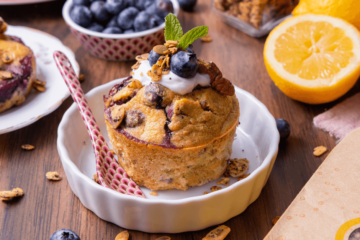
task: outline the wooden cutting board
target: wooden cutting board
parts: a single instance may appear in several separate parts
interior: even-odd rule
[[[351,240],[360,239],[360,128],[357,128],[347,135],[331,152],[322,164],[316,171],[298,195],[265,238],[264,240],[336,240]],[[287,192],[287,189],[282,190]]]

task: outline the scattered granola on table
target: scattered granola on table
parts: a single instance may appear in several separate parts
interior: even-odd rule
[[[212,39],[208,33],[207,35],[201,38],[201,41],[204,42],[211,42],[212,40]]]
[[[121,232],[116,236],[115,240],[128,240],[130,236],[128,231],[126,230]]]
[[[79,81],[82,82],[85,80],[84,74],[80,74],[79,77]]]
[[[46,175],[47,179],[55,181],[58,181],[62,179],[58,172],[54,171],[55,172],[47,172]]]
[[[171,238],[167,236],[163,236],[156,239],[157,240],[171,240]]]
[[[263,25],[264,25],[271,20],[276,20],[290,14],[297,4],[298,4],[299,0],[214,0],[214,7],[218,10],[225,13],[237,18],[253,26],[254,28],[259,29]]]
[[[280,218],[282,216],[277,216],[272,220],[272,224],[275,225]]]
[[[23,196],[24,194],[23,190],[20,188],[14,188],[13,190],[9,191],[0,191],[0,199],[3,201],[8,201],[12,199],[12,198],[19,197]]]
[[[323,146],[319,146],[315,148],[313,154],[315,155],[313,156],[319,157],[324,154],[327,150],[327,148]]]
[[[229,234],[231,229],[228,227],[224,225],[221,225],[207,234],[202,240],[221,240],[225,239],[228,234]]]
[[[153,196],[158,196],[158,193],[156,192],[150,192],[149,194]]]
[[[35,149],[36,148],[32,145],[28,144],[25,144],[21,146],[22,149],[30,151],[31,150]]]
[[[203,193],[203,195],[209,194],[210,193],[206,191],[206,192]]]

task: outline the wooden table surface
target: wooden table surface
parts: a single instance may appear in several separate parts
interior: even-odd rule
[[[345,96],[331,104],[312,106],[294,101],[285,96],[273,83],[267,74],[263,61],[263,46],[266,38],[254,39],[216,19],[210,8],[210,0],[199,0],[195,13],[180,12],[179,19],[185,31],[199,25],[207,25],[213,41],[207,44],[197,41],[194,45],[197,55],[203,59],[215,61],[228,79],[232,80],[237,86],[251,93],[266,105],[275,118],[283,118],[288,120],[291,126],[291,134],[286,142],[280,144],[279,153],[270,177],[259,198],[241,214],[223,223],[231,228],[231,232],[226,239],[231,240],[240,239],[244,240],[263,239],[272,227],[271,220],[276,216],[281,215],[327,155],[317,158],[312,155],[313,147],[323,145],[331,149],[335,146],[335,140],[326,133],[315,128],[312,122],[313,117],[349,96],[360,91],[360,82]],[[113,240],[122,228],[102,220],[83,206],[71,190],[65,176],[56,147],[57,129],[64,113],[72,103],[72,99],[68,98],[56,111],[25,128],[9,133],[0,135],[0,190],[7,190],[20,186],[25,192],[25,196],[10,202],[0,202],[0,240],[49,239],[52,233],[61,228],[73,229],[84,240],[100,239]],[[61,10],[64,0],[46,3],[22,6],[0,6],[0,14],[10,25],[20,25],[38,29],[58,37],[63,43],[74,51],[85,79],[82,85],[85,92],[114,79],[127,76],[134,62],[109,62],[90,56],[70,32],[61,15]],[[201,231],[178,234],[150,234],[136,231],[129,231],[133,240],[155,239],[160,236],[167,235],[176,240],[202,239],[213,227]],[[59,182],[50,182],[45,179],[45,172],[57,170],[65,178]],[[32,151],[23,151],[20,146],[26,143],[34,145],[36,149]]]

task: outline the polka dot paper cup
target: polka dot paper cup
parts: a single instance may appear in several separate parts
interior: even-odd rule
[[[128,34],[108,34],[91,31],[76,24],[72,20],[69,13],[72,5],[72,0],[68,0],[63,6],[62,13],[64,19],[73,34],[85,49],[92,55],[105,60],[114,61],[125,61],[134,60],[136,56],[144,53],[148,53],[155,45],[163,44],[164,40],[164,31],[165,23],[164,23],[157,27],[145,31]],[[171,0],[174,8],[174,13],[177,17],[179,10],[179,6],[177,0]]]

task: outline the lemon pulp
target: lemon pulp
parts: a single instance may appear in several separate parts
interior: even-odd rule
[[[303,79],[312,80],[320,78],[329,80],[337,74],[343,68],[349,65],[350,59],[354,56],[353,52],[353,45],[351,39],[345,35],[345,33],[342,29],[335,27],[331,24],[326,22],[314,22],[307,21],[296,24],[287,29],[285,33],[281,35],[276,41],[275,57],[277,61],[281,63],[284,69],[288,72],[296,75]]]

